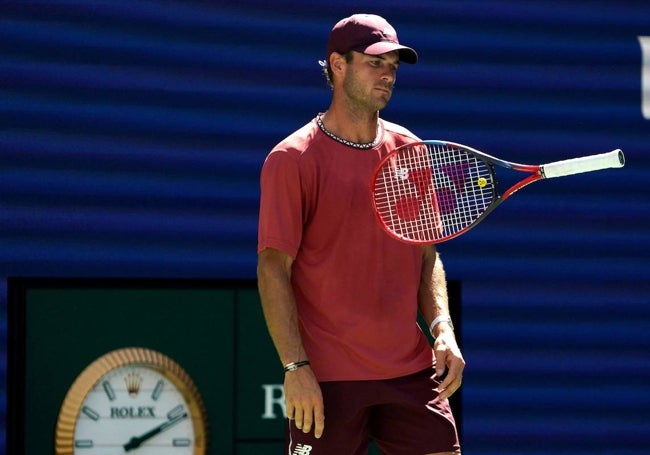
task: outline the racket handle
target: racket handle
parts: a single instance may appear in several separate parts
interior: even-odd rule
[[[541,166],[541,173],[544,178],[551,178],[611,168],[619,168],[624,166],[625,162],[624,154],[619,148],[610,152],[601,154],[582,157],[555,162],[547,164]]]

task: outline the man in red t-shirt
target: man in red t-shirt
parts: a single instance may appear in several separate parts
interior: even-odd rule
[[[360,14],[338,21],[329,37],[326,62],[321,62],[333,91],[330,108],[274,147],[264,163],[261,175],[261,195],[258,246],[258,284],[267,326],[285,370],[284,384],[288,422],[287,451],[291,455],[365,455],[371,438],[384,453],[392,455],[460,454],[455,422],[447,399],[460,387],[464,362],[454,335],[448,307],[444,269],[433,245],[422,247],[399,242],[384,233],[372,212],[369,184],[372,171],[381,158],[400,145],[418,140],[409,130],[379,118],[378,112],[389,103],[399,62],[417,63],[416,51],[399,43],[394,28],[380,16]],[[433,350],[417,323],[418,310],[426,320],[435,339]]]

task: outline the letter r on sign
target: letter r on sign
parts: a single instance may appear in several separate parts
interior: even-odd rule
[[[286,406],[283,386],[280,384],[261,384],[264,391],[264,412],[262,415],[262,419],[276,419],[278,417],[274,411],[275,405],[279,406],[282,413],[282,418],[286,418]]]

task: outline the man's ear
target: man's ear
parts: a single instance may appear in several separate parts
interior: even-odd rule
[[[338,73],[340,74],[344,69],[346,62],[345,56],[336,52],[331,52],[329,62],[330,67],[334,74]]]

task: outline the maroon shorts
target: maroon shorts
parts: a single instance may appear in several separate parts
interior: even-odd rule
[[[307,435],[296,428],[293,421],[289,421],[285,453],[292,455],[367,455],[369,440],[373,440],[382,453],[392,455],[421,455],[440,452],[454,452],[460,449],[455,423],[448,401],[437,402],[439,380],[432,379],[435,370],[429,369],[404,377],[386,380],[326,382],[321,383],[325,413],[325,428],[321,439],[313,437],[313,428]]]

